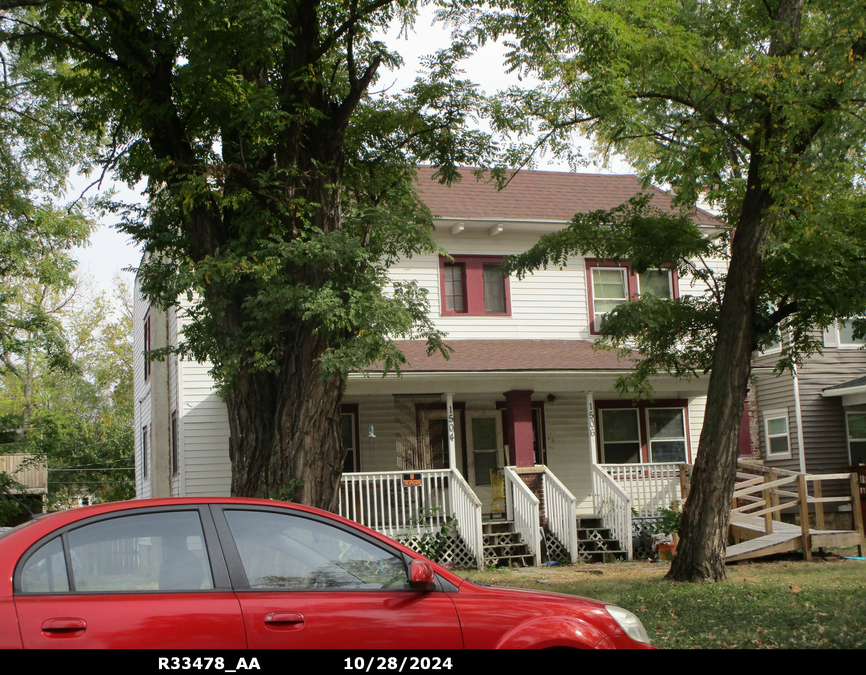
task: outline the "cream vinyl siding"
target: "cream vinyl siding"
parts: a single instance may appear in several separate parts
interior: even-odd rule
[[[415,281],[428,292],[428,301],[434,323],[452,339],[593,339],[590,333],[586,270],[583,257],[572,259],[561,269],[555,266],[531,274],[520,280],[513,276],[509,278],[511,316],[485,316],[481,315],[441,316],[442,306],[439,259],[438,255],[423,255],[399,262],[389,272],[392,281]],[[467,230],[452,236],[447,229],[436,231],[436,242],[452,255],[481,255],[496,256],[523,253],[538,241],[538,235],[530,232],[511,232],[507,230],[492,238],[486,230]],[[709,291],[705,283],[689,278],[681,278],[678,282],[680,295],[703,295]],[[717,274],[724,270],[724,261],[708,261]]]
[[[144,321],[149,305],[141,296],[137,278],[134,288],[133,331],[133,369],[134,409],[133,413],[134,425],[135,489],[136,498],[145,498],[150,497],[150,476],[145,480],[143,476],[142,453],[142,429],[144,425],[151,426],[150,381],[145,382],[144,375],[144,359],[142,355],[144,348]]]
[[[231,489],[231,466],[229,456],[229,433],[228,418],[225,403],[216,393],[213,381],[209,373],[211,366],[208,362],[202,363],[179,359],[178,372],[183,386],[178,393],[179,450],[181,458],[181,495],[186,496],[229,496]],[[181,331],[185,321],[181,315],[179,322]]]
[[[428,300],[433,321],[439,329],[446,331],[450,339],[589,339],[588,315],[585,272],[582,259],[572,262],[564,269],[555,268],[539,271],[519,281],[513,276],[509,278],[511,316],[441,316],[441,299],[438,255],[425,255],[402,261],[390,270],[390,278],[395,281],[415,280],[428,291]],[[437,243],[453,255],[485,255],[494,256],[523,253],[537,241],[538,235],[525,232],[511,232],[507,230],[492,238],[486,231],[465,231],[453,237],[447,230],[436,232]]]
[[[593,511],[591,466],[592,456],[589,439],[586,396],[584,392],[559,396],[553,404],[545,404],[544,408],[547,437],[547,466],[577,499],[577,515],[591,515]]]
[[[689,398],[688,406],[689,441],[690,445],[690,460],[692,464],[695,460],[697,455],[704,416],[706,405],[706,397],[702,397]]]
[[[179,468],[178,475],[171,475],[171,413],[179,410],[179,366],[177,354],[167,358],[169,385],[169,464],[170,488],[172,496],[181,496],[183,492],[182,477],[184,472]],[[176,311],[168,311],[168,338],[171,345],[178,345],[178,335],[179,323]],[[178,413],[178,445],[180,446],[180,417]],[[179,467],[183,467],[183,461],[179,446],[178,450],[179,460]]]

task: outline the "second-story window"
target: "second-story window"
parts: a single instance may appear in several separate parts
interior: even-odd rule
[[[618,305],[628,300],[629,296],[627,278],[628,274],[625,268],[599,268],[592,269],[593,324],[594,333],[598,331],[603,317]]]
[[[482,267],[485,313],[497,313],[504,314],[506,311],[505,280],[504,275],[499,269],[499,265],[495,263],[485,263]]]
[[[863,346],[866,341],[863,337],[855,338],[854,324],[852,320],[840,320],[837,322],[838,328],[838,339],[837,344],[842,347],[855,347],[859,348]]]
[[[585,263],[588,273],[588,302],[590,309],[590,332],[598,335],[603,317],[620,304],[641,295],[650,295],[670,299],[678,296],[678,286],[676,276],[671,269],[648,270],[639,274],[633,274],[627,263],[586,259]]]
[[[495,315],[506,316],[511,315],[509,278],[499,270],[504,261],[503,256],[485,256],[468,255],[464,256],[454,256],[453,260],[440,256],[440,290],[442,315]]]
[[[445,263],[443,268],[444,280],[444,289],[445,307],[446,311],[462,313],[466,311],[465,294],[465,280],[464,265],[457,263]]]

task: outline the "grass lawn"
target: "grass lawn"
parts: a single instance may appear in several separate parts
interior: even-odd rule
[[[519,587],[585,596],[620,605],[633,612],[642,620],[655,646],[662,649],[715,648],[763,649],[772,648],[866,648],[866,561],[847,560],[832,554],[809,564],[795,559],[728,566],[726,582],[714,584],[684,584],[663,581],[670,563],[622,563],[541,568],[506,569],[465,573],[470,580],[492,585]]]

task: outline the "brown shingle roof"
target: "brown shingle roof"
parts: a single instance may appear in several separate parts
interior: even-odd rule
[[[575,214],[616,207],[644,190],[640,179],[633,175],[593,174],[521,170],[501,192],[492,183],[477,180],[469,169],[461,169],[462,181],[449,187],[431,179],[434,172],[432,167],[422,166],[418,168],[419,190],[423,200],[436,218],[501,219],[536,221],[569,221]],[[666,211],[671,211],[672,195],[650,185],[645,190],[653,195],[652,205]],[[699,225],[718,227],[721,223],[707,211],[696,209],[694,221]]]
[[[593,350],[593,342],[580,340],[536,340],[499,339],[495,340],[445,340],[455,350],[447,361],[438,353],[427,357],[425,341],[399,341],[395,343],[407,357],[409,364],[400,368],[405,372],[477,372],[555,370],[626,371],[632,368],[630,361],[619,359],[614,352]]]

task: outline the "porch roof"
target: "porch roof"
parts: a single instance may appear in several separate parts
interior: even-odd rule
[[[434,168],[421,165],[418,169],[418,188],[424,203],[436,217],[451,219],[515,220],[568,222],[577,213],[586,213],[601,209],[608,210],[622,204],[635,195],[645,192],[652,195],[652,205],[666,212],[673,212],[672,195],[651,185],[644,188],[642,181],[636,175],[622,175],[523,170],[516,173],[504,189],[498,191],[495,185],[484,180],[476,180],[469,168],[461,168],[463,179],[449,187],[432,180]],[[710,213],[701,209],[694,209],[694,222],[701,227],[719,228],[722,224]]]
[[[399,341],[395,343],[407,358],[408,363],[400,369],[405,372],[462,372],[533,371],[629,371],[633,367],[629,360],[621,359],[613,352],[593,350],[593,341],[577,340],[559,340],[481,339],[477,340],[445,340],[454,351],[446,361],[438,352],[428,357],[426,341]],[[381,372],[381,366],[371,366],[367,372]]]

